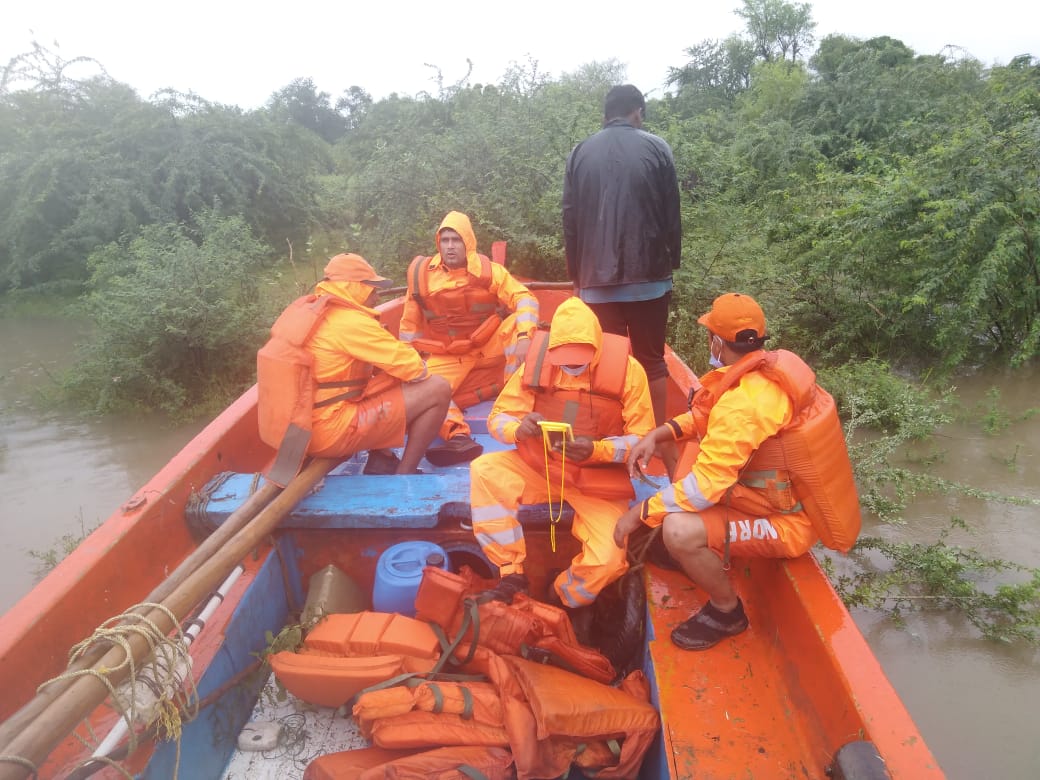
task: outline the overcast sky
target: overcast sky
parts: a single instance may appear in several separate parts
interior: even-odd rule
[[[145,98],[163,87],[195,92],[207,100],[253,108],[296,78],[307,77],[335,98],[355,83],[379,99],[393,92],[409,95],[436,88],[430,64],[439,67],[447,85],[465,76],[467,58],[474,62],[470,83],[496,83],[512,62],[537,61],[540,70],[554,77],[592,61],[616,58],[628,66],[628,80],[649,94],[660,93],[669,68],[686,63],[685,49],[702,41],[743,32],[743,21],[733,13],[741,0],[657,0],[653,2],[552,0],[420,2],[409,0],[263,3],[227,0],[164,2],[8,0],[0,14],[0,64],[30,49],[33,39],[68,60],[81,55],[99,60],[113,78],[132,86]],[[1040,57],[1040,4],[1034,0],[816,0],[811,3],[817,39],[836,32],[864,39],[884,34],[901,40],[919,54],[937,54],[947,46],[958,47],[986,64],[1004,64],[1022,52]]]

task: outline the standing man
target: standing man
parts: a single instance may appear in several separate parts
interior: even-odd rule
[[[619,519],[613,536],[620,549],[638,525],[662,526],[662,538],[667,549],[693,583],[708,593],[707,604],[671,632],[672,642],[686,650],[704,650],[748,628],[748,618],[728,573],[730,556],[792,558],[802,555],[820,538],[828,547],[848,551],[860,530],[860,513],[853,473],[834,399],[815,383],[815,374],[800,358],[787,350],[765,351],[766,316],[753,297],[731,292],[715,299],[711,309],[697,320],[708,332],[712,370],[703,376],[690,411],[655,429],[632,449],[628,460],[630,472],[637,473],[661,442],[687,439],[698,442],[688,447],[673,484],[628,510]]]
[[[645,116],[645,99],[635,85],[614,86],[605,97],[603,129],[577,145],[569,156],[565,173],[562,208],[568,274],[580,297],[595,311],[605,332],[626,336],[631,340],[633,355],[646,370],[656,424],[664,424],[667,368],[663,357],[673,271],[679,267],[681,255],[681,231],[678,184],[671,149],[664,140],[641,129]]]
[[[470,464],[473,533],[490,561],[498,566],[502,578],[491,595],[509,602],[515,593],[529,590],[524,568],[527,550],[517,511],[521,502],[561,506],[564,499],[575,510],[571,534],[582,542],[582,549],[551,585],[549,599],[571,610],[589,606],[604,587],[623,575],[628,567],[625,550],[615,546],[612,536],[615,518],[627,508],[635,493],[624,463],[630,448],[653,427],[644,369],[630,356],[627,338],[603,333],[596,317],[584,303],[573,297],[560,304],[553,317],[550,330],[536,332],[524,370],[514,373],[497,399],[487,422],[492,437],[515,448],[484,454]],[[538,421],[571,423],[574,439],[557,441],[549,450]]]
[[[405,445],[404,452],[391,473],[414,474],[423,454],[438,432],[450,401],[450,388],[443,378],[429,374],[421,356],[382,327],[376,309],[379,290],[393,283],[380,275],[358,254],[338,254],[329,261],[314,293],[295,300],[273,324],[271,340],[258,352],[258,409],[261,440],[280,451],[273,472],[282,476],[278,484],[291,478],[307,453],[315,457],[346,458],[362,450],[374,451]]]
[[[445,443],[430,448],[425,455],[433,465],[446,466],[473,460],[483,449],[473,438],[460,408],[497,395],[506,379],[524,360],[531,335],[538,325],[539,309],[537,298],[502,266],[477,253],[476,237],[467,215],[453,210],[444,218],[436,233],[437,252],[433,257],[417,256],[407,271],[408,292],[399,327],[399,337],[427,357],[428,371],[447,379],[454,397],[439,434]]]

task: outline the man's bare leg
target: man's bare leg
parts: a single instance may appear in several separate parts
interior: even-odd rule
[[[718,555],[708,547],[707,531],[700,516],[690,513],[666,515],[662,531],[662,537],[666,547],[690,579],[695,584],[707,592],[711,602],[722,611],[729,611],[736,606],[738,597]]]
[[[397,473],[402,474],[414,473],[430,444],[437,435],[446,415],[451,398],[451,389],[449,384],[443,377],[432,375],[420,382],[402,385],[406,414],[406,444]]]

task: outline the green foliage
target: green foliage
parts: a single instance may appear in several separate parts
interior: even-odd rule
[[[927,389],[912,384],[895,376],[886,364],[878,361],[853,362],[833,369],[821,369],[817,381],[833,395],[846,423],[846,434],[862,507],[883,520],[896,521],[911,500],[920,492],[935,489],[936,483],[930,475],[894,462],[908,441],[919,441],[933,434],[936,428],[950,420],[948,397],[941,394],[936,397]]]
[[[861,538],[857,543],[855,554],[864,567],[859,573],[838,576],[835,585],[843,599],[849,606],[863,606],[884,612],[890,618],[901,624],[908,613],[921,610],[950,612],[966,617],[985,637],[1005,642],[1020,640],[1035,642],[1040,638],[1040,569],[1029,569],[1002,560],[987,558],[974,549],[947,544],[948,529],[933,543],[890,542],[876,537]],[[993,576],[1010,573],[1024,575],[1018,583],[993,583]],[[866,551],[876,551],[888,563],[882,568],[874,567],[866,558]]]
[[[11,60],[0,79],[0,250],[0,290],[84,282],[89,273],[85,260],[91,252],[147,225],[172,222],[193,226],[194,215],[206,210],[239,215],[261,236],[273,243],[304,242],[318,215],[312,179],[332,166],[327,147],[316,134],[274,110],[247,115],[237,108],[214,105],[192,95],[163,92],[151,102],[142,101],[130,88],[103,75],[74,79],[88,62],[67,62],[37,45],[33,53]]]
[[[220,218],[213,214],[197,217],[202,232],[197,242],[180,225],[147,226],[137,238],[108,246],[91,254],[91,291],[84,303],[96,326],[97,338],[85,348],[84,359],[65,383],[69,392],[104,413],[134,408],[157,408],[180,415],[201,404],[225,402],[253,382],[256,349],[262,344],[271,314],[260,296],[259,272],[266,253],[240,218]]]
[[[81,514],[78,519],[79,529],[78,533],[71,532],[64,534],[49,548],[45,550],[29,550],[27,555],[35,561],[34,575],[37,581],[41,580],[66,557],[91,533],[99,526],[88,529]]]

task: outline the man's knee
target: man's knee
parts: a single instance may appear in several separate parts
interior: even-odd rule
[[[699,515],[691,513],[674,513],[665,516],[662,528],[662,538],[666,547],[671,554],[684,553],[690,553],[708,546],[708,539],[707,530],[703,520]]]
[[[415,384],[405,384],[406,402],[427,408],[442,406],[446,407],[450,404],[451,396],[451,384],[442,376],[434,374],[429,376],[426,380]]]

